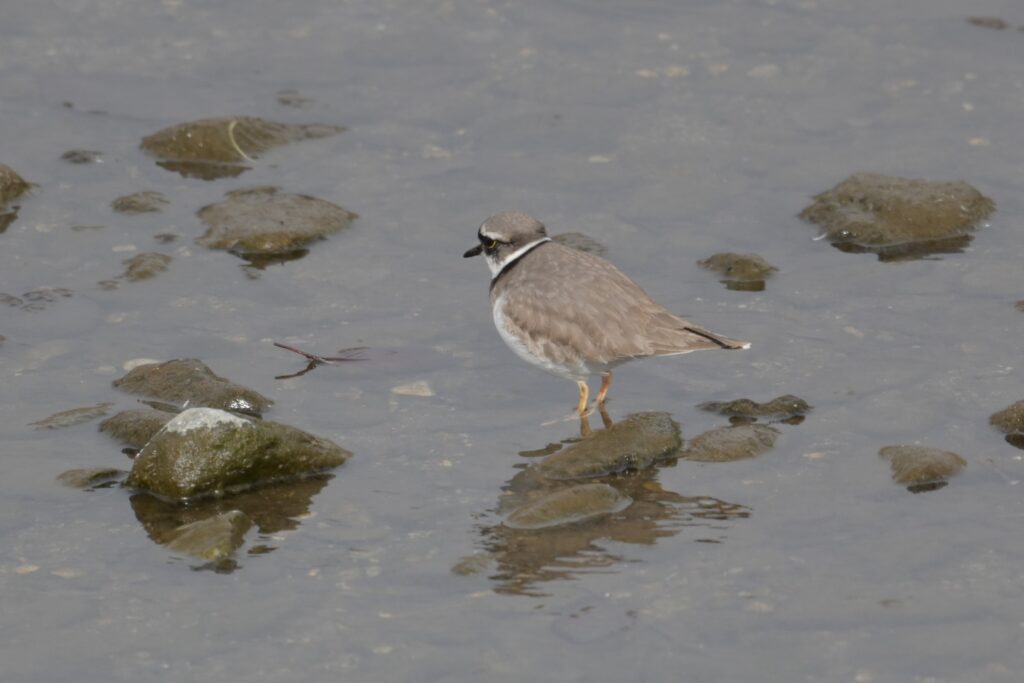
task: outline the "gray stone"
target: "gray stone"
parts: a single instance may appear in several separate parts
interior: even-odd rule
[[[191,405],[216,408],[258,415],[271,406],[273,402],[259,393],[218,376],[198,359],[177,359],[161,363],[147,364],[136,367],[122,377],[113,382],[114,387],[126,392],[180,404],[187,402]]]
[[[779,433],[775,428],[758,424],[742,424],[731,426],[723,426],[703,433],[692,439],[680,455],[684,459],[702,462],[722,462],[753,458],[771,449]]]
[[[582,522],[624,510],[632,503],[632,499],[614,487],[601,483],[577,485],[555,491],[527,504],[509,515],[503,523],[507,526],[514,529],[538,529]]]

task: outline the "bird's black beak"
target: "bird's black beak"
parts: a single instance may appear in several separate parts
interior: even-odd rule
[[[470,249],[463,254],[463,257],[466,258],[474,257],[478,255],[482,252],[483,248],[481,244],[479,244],[474,247]]]

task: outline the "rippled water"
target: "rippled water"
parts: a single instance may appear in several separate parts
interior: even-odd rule
[[[1,652],[5,680],[404,681],[1017,681],[1024,666],[1022,454],[987,423],[990,414],[1024,397],[1019,366],[1024,317],[1013,304],[1024,297],[1020,123],[1024,92],[1024,10],[1013,0],[634,2],[137,2],[83,0],[10,4],[0,12],[0,159],[37,186],[0,238],[0,430]],[[641,411],[671,412],[687,440],[726,421],[696,407],[705,402],[795,394],[815,406],[801,424],[781,424],[774,449],[755,459],[724,463],[670,462],[616,482],[634,505],[603,521],[543,532],[510,529],[499,522],[529,484],[529,453],[580,436],[577,423],[555,421],[575,404],[575,386],[525,366],[503,346],[490,321],[484,264],[460,258],[485,216],[510,207],[530,211],[556,232],[584,232],[663,304],[716,331],[754,342],[750,351],[642,361],[617,370],[609,406],[613,420]],[[29,425],[59,411],[111,401],[118,410],[139,405],[110,386],[127,360],[193,358],[276,401],[268,417],[337,441],[356,455],[330,478],[310,480],[252,531],[231,572],[210,571],[152,541],[188,516],[117,487],[78,492],[55,481],[68,468],[130,465],[94,422],[52,430]],[[835,249],[795,217],[817,194],[857,171],[968,182],[996,201],[997,211],[961,251],[894,263]],[[361,217],[296,260],[259,267],[194,243],[204,229],[195,213],[235,189],[269,185],[335,202]],[[346,133],[269,150],[240,175],[208,181],[167,171],[137,148],[142,137],[182,121],[225,115],[347,126]],[[969,465],[944,488],[915,495],[893,482],[880,447],[914,443],[957,452]],[[762,291],[731,291],[695,262],[721,251],[758,254],[778,268]],[[306,365],[272,340],[328,355],[344,347],[368,346],[367,361],[322,367],[286,380]],[[166,271],[142,282],[121,278],[126,260],[146,251],[172,256]],[[159,213],[114,213],[113,199],[156,190],[170,202]],[[74,164],[60,157],[71,149],[100,152],[98,163]],[[972,25],[969,14],[1003,18],[1004,30]]]

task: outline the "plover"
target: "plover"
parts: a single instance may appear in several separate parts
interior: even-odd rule
[[[585,416],[589,398],[588,376],[600,373],[603,379],[595,401],[602,407],[612,381],[612,368],[633,359],[654,356],[671,356],[703,349],[747,349],[751,344],[721,336],[677,316],[651,299],[647,293],[606,259],[553,242],[542,223],[523,212],[511,211],[492,215],[478,229],[479,244],[464,253],[467,258],[483,254],[492,274],[490,296],[495,324],[502,339],[522,359],[552,374],[576,381],[579,389],[578,415]]]

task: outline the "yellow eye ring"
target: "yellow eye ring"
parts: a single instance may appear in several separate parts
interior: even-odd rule
[[[498,245],[498,241],[493,239],[489,241],[489,244],[485,246],[488,250],[492,250],[496,249]]]

